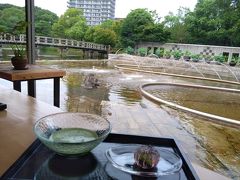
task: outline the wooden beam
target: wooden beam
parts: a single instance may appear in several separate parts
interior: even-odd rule
[[[30,64],[35,64],[35,30],[34,9],[34,0],[25,0],[25,10],[27,26],[26,31],[26,41],[27,55],[29,63]]]

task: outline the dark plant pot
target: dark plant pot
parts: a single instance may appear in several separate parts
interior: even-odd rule
[[[170,59],[171,56],[166,56],[165,55],[166,59]]]
[[[188,56],[183,56],[183,59],[186,61],[190,61],[190,58],[192,57]]]
[[[211,60],[207,59],[205,59],[205,62],[209,64],[211,63]]]
[[[198,62],[200,60],[198,59],[192,59],[193,62]]]
[[[238,63],[234,61],[230,61],[229,64],[230,66],[234,66]]]
[[[11,60],[12,65],[13,65],[15,70],[23,70],[28,69],[26,67],[27,63],[27,59],[25,57],[24,59],[21,57],[12,57]]]

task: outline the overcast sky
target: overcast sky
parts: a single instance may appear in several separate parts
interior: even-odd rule
[[[115,17],[119,18],[123,18],[132,10],[138,8],[147,8],[150,10],[157,10],[157,13],[162,17],[166,16],[170,11],[174,13],[175,13],[179,7],[187,7],[193,10],[195,5],[197,2],[197,0],[116,0],[116,10]],[[67,0],[35,0],[35,5],[40,7],[44,9],[47,9],[51,11],[56,13],[59,16],[63,14],[66,11],[67,7]],[[24,6],[25,0],[0,0],[0,3],[5,3],[14,4],[20,6]]]

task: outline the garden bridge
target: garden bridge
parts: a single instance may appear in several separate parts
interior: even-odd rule
[[[35,36],[35,44],[37,47],[40,46],[59,47],[62,52],[65,49],[72,48],[77,49],[81,49],[85,55],[90,57],[93,56],[94,53],[98,53],[98,55],[103,57],[107,55],[110,47],[106,45],[89,42],[79,41],[75,40],[58,38],[41,36]],[[19,35],[15,35],[3,34],[1,35],[0,36],[0,47],[4,44],[26,44],[26,35],[23,34]],[[0,56],[2,55],[0,49]]]

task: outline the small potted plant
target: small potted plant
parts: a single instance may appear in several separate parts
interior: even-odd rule
[[[138,54],[143,57],[144,55],[145,57],[147,53],[147,49],[145,48],[139,48],[138,50]]]
[[[177,50],[173,52],[173,56],[175,60],[179,60],[180,59],[182,55],[181,51]]]
[[[197,62],[201,59],[201,55],[199,54],[193,54],[191,57],[191,58],[193,62]]]
[[[231,61],[229,63],[230,66],[234,66],[238,63],[239,57],[232,57]]]
[[[209,55],[205,55],[204,57],[204,61],[209,64],[210,64],[210,62],[214,59]]]
[[[171,57],[171,51],[168,50],[164,52],[164,55],[166,59],[170,59]]]
[[[186,61],[190,61],[191,57],[191,53],[189,51],[185,51],[184,54],[183,59]]]
[[[15,55],[11,58],[11,62],[14,67],[14,69],[19,70],[23,70],[27,69],[26,66],[27,64],[26,51],[24,47],[25,46],[19,45],[14,45],[13,47],[12,45],[12,50],[14,54]]]
[[[214,56],[214,58],[216,62],[216,64],[220,64],[219,65],[223,63],[224,63],[225,59],[225,57],[224,56],[220,54],[221,55],[218,55]]]
[[[11,46],[14,55],[11,59],[11,62],[14,67],[14,69],[19,70],[23,70],[27,69],[26,66],[28,61],[26,55],[26,51],[25,46],[17,44],[15,44]],[[25,21],[20,21],[16,23],[16,24],[13,28],[9,34],[9,36],[13,36],[18,37],[19,35],[20,34],[25,32],[27,26],[27,22]]]
[[[155,53],[159,58],[163,57],[164,55],[164,49],[158,48]]]
[[[126,49],[126,53],[132,55],[134,54],[134,49],[130,46],[129,45]]]

